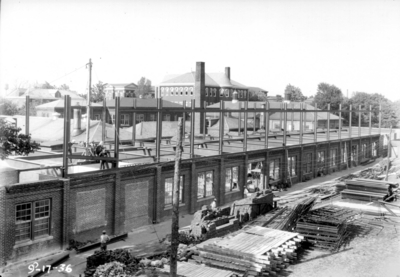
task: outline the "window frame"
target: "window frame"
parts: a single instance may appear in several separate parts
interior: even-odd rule
[[[280,158],[277,158],[269,160],[268,165],[268,176],[270,180],[273,179],[272,181],[275,181],[280,180]],[[273,164],[273,166],[271,169],[271,164]],[[272,173],[274,175],[271,175],[271,171]]]
[[[174,181],[174,177],[173,176],[169,176],[164,179],[164,206],[169,207],[167,206],[172,206],[173,202],[173,196],[172,185]],[[179,204],[185,204],[184,194],[185,188],[184,189],[185,179],[185,175],[180,175],[180,187]],[[170,203],[166,201],[167,199],[167,179],[172,181],[170,188],[171,195],[168,199],[171,198]]]
[[[239,185],[240,175],[239,166],[237,165],[233,166],[231,166],[225,167],[225,193],[231,192],[240,191]],[[235,188],[233,188],[234,178],[233,174],[234,170],[235,168],[236,170],[236,181],[237,187]],[[227,179],[227,171],[231,172],[230,173],[230,178],[228,183]]]
[[[205,170],[207,171],[198,172],[197,175],[197,199],[202,199],[206,198],[211,197],[213,196],[214,178],[214,171],[212,170]],[[211,173],[211,177],[208,184],[207,179],[207,175]],[[200,178],[202,174],[203,176],[203,184],[200,184]],[[211,186],[211,192],[209,191],[207,191],[208,185],[210,186]],[[202,192],[202,193],[199,192],[203,191]]]
[[[123,126],[129,126],[129,114],[120,114],[120,125]]]
[[[297,156],[295,155],[290,155],[292,156],[288,156],[287,164],[288,168],[288,175],[290,178],[298,176],[297,175],[297,170],[296,165],[297,161]]]
[[[313,172],[312,161],[312,155],[314,154],[310,153],[306,153],[306,157],[305,170],[305,174],[309,174]]]
[[[15,229],[15,242],[20,243],[33,240],[42,238],[51,235],[51,199],[48,199],[19,203],[14,206],[15,215],[14,219]],[[24,225],[24,224],[28,227],[24,227],[29,230],[22,239],[18,239],[21,235],[18,231],[20,226]],[[23,217],[28,217],[29,215],[30,220],[22,220],[19,223],[18,216]],[[28,205],[31,207],[28,209],[22,209],[18,210],[18,207],[23,207],[24,205]],[[39,229],[41,225],[47,225],[47,227],[43,229]],[[46,231],[42,234],[35,234],[39,231]],[[36,205],[42,203],[45,205],[38,206]],[[40,224],[41,222],[45,222],[45,224]],[[25,213],[24,211],[30,211]],[[19,215],[19,213],[23,213]]]

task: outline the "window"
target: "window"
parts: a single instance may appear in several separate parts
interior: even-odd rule
[[[307,153],[306,156],[305,172],[306,174],[308,173],[312,173],[313,169],[312,168],[312,153]]]
[[[170,121],[170,114],[164,114],[163,117],[163,121]]]
[[[358,145],[353,145],[352,147],[352,151],[351,160],[355,162],[357,165],[358,161]]]
[[[213,195],[213,171],[205,171],[207,172],[202,172],[198,173],[198,198],[205,198]]]
[[[16,237],[16,241],[33,240],[39,237],[50,234],[50,200],[48,199],[34,202],[30,202],[16,205],[15,209],[16,231],[15,235]]]
[[[225,97],[229,97],[230,93],[229,89],[226,89],[225,92]]]
[[[372,147],[372,156],[375,157],[377,156],[377,143],[375,142],[373,142]]]
[[[331,149],[330,154],[331,164],[330,162],[331,166],[336,166],[337,164],[337,149]]]
[[[94,117],[95,120],[100,120],[101,116],[99,114],[95,114]]]
[[[129,125],[129,115],[127,114],[121,114],[120,117],[121,123],[119,123],[123,126]]]
[[[205,96],[208,96],[208,88],[205,88]]]
[[[273,159],[275,160],[271,160],[269,164],[269,177],[271,181],[274,181],[279,180],[279,175],[280,159]]]
[[[138,121],[139,123],[144,121],[144,114],[137,114],[136,119],[137,123]]]
[[[112,124],[115,124],[115,114],[112,114]]]
[[[225,89],[221,89],[219,90],[220,92],[220,97],[223,97]]]
[[[215,87],[213,90],[213,96],[216,97],[217,96],[217,92]]]
[[[225,178],[225,192],[236,191],[240,190],[239,189],[238,180],[239,170],[238,166],[234,166],[236,167],[232,167],[226,168],[225,173],[226,171]]]
[[[296,156],[289,156],[288,159],[288,173],[290,177],[292,177],[296,176]]]
[[[324,167],[325,157],[325,152],[323,151],[318,151],[318,157],[317,161],[318,163],[318,167]]]
[[[154,114],[150,114],[150,121],[157,121],[155,120],[156,116],[155,114]]]
[[[174,179],[171,177],[165,179],[165,205],[172,205],[173,199],[173,193],[172,188]],[[179,203],[184,203],[183,193],[184,185],[184,177],[182,174],[180,177],[180,183],[179,190],[180,188],[179,195]]]
[[[342,161],[340,161],[344,164],[347,164],[347,147],[345,146],[342,147],[342,153],[341,151],[342,157]]]
[[[361,152],[362,158],[367,158],[368,154],[367,156],[367,146],[366,144],[362,144],[361,150],[362,154]]]

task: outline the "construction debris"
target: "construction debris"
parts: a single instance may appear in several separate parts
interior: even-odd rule
[[[338,250],[345,237],[347,226],[347,221],[358,213],[349,210],[330,206],[311,211],[306,215],[302,216],[297,223],[296,232],[300,233],[317,247],[333,251]]]
[[[196,246],[199,251],[199,255],[193,255],[192,258],[197,262],[212,267],[222,268],[234,271],[243,274],[248,274],[245,276],[256,276],[275,275],[297,259],[297,255],[296,251],[305,237],[295,233],[256,226],[243,231],[236,235],[221,239],[215,239],[204,242]]]

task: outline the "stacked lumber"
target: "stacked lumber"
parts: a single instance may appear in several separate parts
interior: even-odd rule
[[[324,207],[319,209],[311,211],[306,215],[299,219],[296,228],[296,232],[299,232],[317,247],[333,251],[338,250],[345,236],[347,225],[347,220],[355,215],[356,213],[350,210],[334,207]]]
[[[309,197],[305,199],[300,201],[291,208],[286,211],[282,212],[282,214],[278,216],[269,224],[267,226],[271,228],[280,230],[289,231],[293,231],[299,218],[310,210],[314,204],[317,198],[315,197]]]
[[[397,187],[399,185],[397,184],[385,181],[374,180],[370,179],[364,179],[357,178],[350,180],[346,180],[346,189],[341,192],[342,199],[351,199],[371,202],[373,201],[382,200],[386,194],[389,186]]]
[[[226,277],[241,276],[243,275],[237,274],[236,274],[232,271],[225,270],[209,267],[198,265],[192,263],[182,262],[178,262],[177,267],[177,272],[178,276],[195,277],[207,277],[211,276],[216,277]],[[169,265],[165,265],[163,269],[160,269],[160,271],[168,273],[170,272],[170,267]]]
[[[300,243],[305,238],[297,233],[295,233],[256,226],[248,229],[232,237],[211,241],[206,241],[197,245],[199,255],[193,255],[192,258],[197,262],[212,267],[227,269],[249,276],[264,276],[275,275],[297,259],[297,255],[296,250],[300,247]]]

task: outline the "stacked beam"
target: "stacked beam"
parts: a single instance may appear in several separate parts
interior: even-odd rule
[[[296,228],[296,232],[299,232],[317,247],[333,251],[338,250],[345,236],[347,227],[347,220],[356,214],[350,210],[333,207],[324,207],[310,212],[298,220]]]
[[[397,187],[399,185],[385,181],[374,180],[370,179],[362,179],[356,178],[351,180],[346,180],[346,189],[341,192],[342,199],[352,199],[356,200],[372,202],[373,201],[382,200],[387,193],[389,186]]]
[[[192,257],[197,263],[201,263],[211,267],[221,268],[234,271],[247,276],[271,276],[275,275],[297,259],[297,255],[296,250],[300,247],[300,243],[305,238],[297,233],[295,233],[255,226],[236,235],[236,236],[213,241],[207,241],[197,245],[199,255],[193,255]]]

